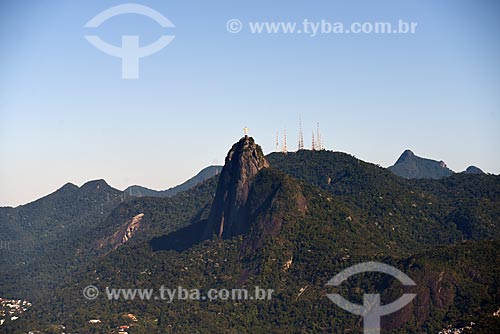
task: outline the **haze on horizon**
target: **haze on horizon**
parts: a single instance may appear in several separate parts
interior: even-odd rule
[[[140,60],[140,79],[123,81],[120,76],[120,60],[100,52],[85,40],[85,23],[100,12],[123,1],[53,1],[44,3],[33,0],[5,1],[0,4],[0,65],[0,206],[15,206],[36,200],[70,182],[80,185],[90,180],[103,179],[119,190],[136,183],[153,189],[166,189],[183,182],[208,165],[221,164],[231,145],[241,137],[245,125],[267,155],[274,150],[276,132],[286,128],[289,150],[297,149],[298,121],[301,116],[306,147],[310,147],[311,133],[319,121],[326,149],[350,153],[361,159],[387,167],[393,164],[406,148],[420,156],[445,161],[452,170],[459,172],[471,164],[493,174],[500,174],[498,147],[500,140],[500,47],[498,43],[500,4],[493,0],[465,1],[397,0],[320,1],[312,5],[304,1],[242,2],[222,1],[216,6],[205,1],[135,1],[161,12],[174,23],[174,41],[160,52]],[[412,35],[349,35],[321,36],[252,34],[245,30],[235,35],[226,31],[226,22],[234,17],[242,21],[345,21],[418,21],[417,33]],[[138,15],[122,15],[106,22],[94,32],[110,44],[119,45],[122,35],[140,35],[142,46],[154,41],[164,32],[156,23]]]

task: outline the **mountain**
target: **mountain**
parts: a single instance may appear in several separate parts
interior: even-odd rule
[[[372,223],[379,226],[378,230],[387,231],[391,247],[397,242],[399,246],[408,249],[407,255],[422,249],[422,245],[434,245],[447,244],[469,239],[480,240],[487,238],[500,238],[500,234],[497,227],[497,214],[500,203],[500,177],[492,175],[474,175],[459,173],[443,179],[405,179],[397,176],[385,169],[362,161],[350,155],[339,152],[303,150],[286,154],[280,153],[273,153],[267,156],[270,165],[307,184],[313,185],[333,195],[354,213],[351,217],[352,221],[359,220],[369,223],[365,231],[365,240],[369,235],[369,228]],[[380,240],[380,235],[374,238]]]
[[[168,198],[146,197],[142,198],[130,197],[125,193],[111,187],[103,180],[90,181],[79,187],[70,183],[65,185],[53,193],[34,202],[14,208],[0,208],[0,240],[7,240],[9,247],[2,251],[6,256],[0,256],[0,298],[25,299],[35,303],[42,296],[43,292],[55,288],[65,277],[92,261],[129,242],[167,233],[184,226],[184,218],[198,215],[206,217],[215,191],[217,177],[212,177],[193,188]]]
[[[222,166],[208,166],[200,171],[198,174],[181,184],[163,191],[158,191],[146,188],[141,186],[135,185],[131,186],[124,190],[129,196],[142,197],[146,196],[153,197],[171,197],[179,193],[190,189],[204,181],[220,173],[222,169]]]
[[[469,174],[485,174],[481,169],[475,166],[469,166],[464,172],[464,173]]]
[[[282,206],[281,199],[301,198],[299,193],[292,194],[289,189],[295,189],[287,186],[290,182],[284,174],[274,170],[267,170],[269,166],[260,146],[256,144],[253,138],[245,136],[232,146],[225,159],[225,164],[218,180],[217,190],[207,219],[199,221],[178,231],[152,240],[151,245],[154,251],[173,249],[179,251],[183,251],[202,241],[210,239],[214,236],[218,238],[228,239],[250,233],[242,250],[253,250],[261,246],[264,240],[271,236],[276,236],[284,219],[283,214],[276,214],[276,206]]]
[[[495,322],[492,315],[500,306],[499,296],[500,266],[498,262],[500,201],[500,177],[492,175],[455,174],[446,178],[417,180],[401,178],[383,168],[359,160],[345,153],[324,151],[304,151],[264,155],[252,138],[242,138],[229,151],[222,174],[172,198],[135,198],[121,203],[112,211],[98,235],[110,237],[106,252],[67,276],[55,290],[44,290],[44,298],[20,319],[5,325],[10,334],[36,330],[59,333],[58,325],[64,324],[66,332],[107,333],[122,325],[130,325],[130,333],[305,333],[358,332],[362,329],[361,319],[335,306],[325,296],[332,291],[326,284],[334,275],[354,264],[366,261],[379,261],[398,267],[416,281],[417,298],[399,313],[385,319],[385,332],[412,333],[436,333],[451,324],[460,327],[473,320],[483,327]],[[96,300],[86,300],[81,292],[87,285],[116,288],[157,289],[163,284],[169,287],[196,288],[206,292],[210,289],[255,288],[274,289],[273,297],[268,300],[167,301],[156,299],[108,300],[103,292]],[[385,303],[400,296],[401,288],[393,279],[370,275],[350,280],[339,290],[350,300],[359,302],[363,292],[379,291]],[[126,242],[115,248],[115,240],[121,240],[129,225],[139,218],[139,232]],[[89,323],[89,319],[100,319],[98,324]]]
[[[384,319],[386,328],[397,329],[402,326],[415,332],[427,332],[434,330],[432,322],[437,320],[443,324],[442,331],[451,324],[451,328],[463,328],[479,322],[491,317],[500,307],[500,239],[495,241],[465,242],[447,246],[442,246],[420,253],[399,261],[397,265],[417,283],[415,290],[416,296],[415,300],[402,310],[389,316]],[[398,297],[401,286],[392,281],[386,288],[385,292],[386,296]],[[473,333],[485,333],[472,325]]]
[[[0,265],[2,269],[0,273],[0,296],[8,296],[32,300],[39,296],[42,289],[47,287],[54,288],[63,278],[61,274],[73,270],[88,259],[81,257],[80,250],[86,247],[92,238],[90,232],[103,224],[107,217],[117,205],[125,199],[122,192],[109,186],[104,180],[96,180],[86,183],[81,188],[69,183],[53,193],[31,203],[14,208],[0,208],[0,240],[10,240],[10,246],[7,251],[8,256],[0,256]]]
[[[220,176],[215,198],[208,218],[206,235],[209,236],[215,234],[221,237],[229,238],[249,231],[251,217],[249,203],[249,195],[252,184],[252,180],[262,169],[270,167],[261,149],[252,138],[246,136],[233,145],[226,158],[224,167]]]
[[[452,175],[454,172],[448,168],[443,161],[437,161],[416,156],[411,150],[405,150],[393,166],[388,167],[389,170],[398,176],[411,179],[423,179],[421,178],[438,179]]]

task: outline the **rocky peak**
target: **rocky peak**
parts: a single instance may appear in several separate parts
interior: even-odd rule
[[[426,158],[419,157],[409,150],[405,150],[401,155],[393,166],[388,167],[388,169],[397,175],[405,178],[416,179],[426,178],[433,179],[437,179],[449,176],[453,174],[453,171],[449,169],[444,161],[438,161]]]
[[[396,163],[400,163],[405,161],[410,160],[415,157],[415,154],[410,150],[408,149],[404,151],[399,158]]]
[[[485,174],[481,169],[475,166],[468,166],[464,173],[469,174]]]
[[[79,190],[78,186],[75,185],[71,183],[67,183],[59,189],[58,190],[57,192],[63,194],[68,194],[75,193]]]
[[[80,188],[83,192],[87,192],[91,193],[100,192],[106,191],[111,189],[111,188],[107,183],[105,180],[101,179],[97,180],[90,181],[86,183]]]
[[[248,210],[246,206],[250,189],[252,178],[260,171],[269,166],[260,146],[256,144],[252,137],[245,136],[232,146],[226,157],[224,166],[220,175],[215,197],[210,212],[205,233],[205,237],[209,237],[214,234],[226,238],[247,232],[249,228],[249,219]]]

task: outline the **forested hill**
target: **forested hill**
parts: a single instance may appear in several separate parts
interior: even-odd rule
[[[386,320],[385,333],[436,333],[449,325],[464,326],[471,320],[483,325],[494,323],[493,312],[500,307],[498,254],[500,209],[500,177],[491,175],[457,174],[438,180],[411,180],[398,177],[389,171],[344,153],[324,151],[302,151],[287,154],[275,153],[263,157],[253,140],[242,138],[241,147],[235,145],[226,158],[227,172],[171,199],[138,198],[121,203],[111,211],[103,228],[96,230],[99,237],[112,235],[124,220],[143,214],[139,232],[117,248],[109,247],[91,262],[78,268],[55,289],[44,293],[45,298],[20,319],[6,325],[5,329],[12,333],[34,330],[60,333],[57,326],[64,324],[66,332],[100,333],[110,331],[121,325],[130,325],[129,333],[321,333],[361,331],[361,319],[336,307],[324,296],[331,291],[325,285],[336,273],[356,263],[372,260],[391,264],[408,273],[417,283],[418,298],[400,313]],[[86,300],[81,293],[85,286],[128,288],[157,288],[161,285],[203,289],[259,286],[276,290],[272,301],[163,302],[159,300],[107,301],[103,295],[94,301]],[[386,291],[385,302],[399,291],[393,281],[385,279],[376,284],[368,276],[349,283],[342,291],[352,300],[358,300],[363,291]],[[192,239],[178,251],[163,244],[158,249],[153,241],[169,242],[201,231],[211,232]],[[225,220],[233,214],[236,218],[242,211],[249,214],[244,222]],[[100,324],[89,324],[89,319],[100,319]],[[127,314],[133,314],[138,321],[130,321]]]

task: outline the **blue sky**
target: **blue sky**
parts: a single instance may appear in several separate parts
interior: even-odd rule
[[[311,130],[320,122],[326,149],[350,153],[364,160],[386,166],[392,165],[404,149],[410,148],[418,155],[445,161],[452,170],[461,171],[472,163],[491,173],[500,173],[499,145],[500,141],[500,26],[498,1],[409,0],[372,1],[134,1],[157,10],[173,22],[175,28],[166,30],[146,17],[132,14],[117,16],[90,31],[110,44],[119,45],[122,35],[140,35],[141,46],[149,44],[165,32],[175,35],[175,40],[157,54],[140,59],[140,79],[121,80],[121,59],[105,55],[84,39],[90,29],[83,26],[98,13],[124,1],[47,1],[5,0],[0,5],[0,205],[19,205],[48,194],[69,181],[79,185],[91,179],[105,178],[112,186],[122,189],[131,184],[139,184],[156,189],[164,189],[182,182],[207,165],[222,164],[227,150],[243,133],[242,128],[248,125],[251,134],[267,153],[273,151],[276,132],[287,128],[289,149],[297,149],[298,117],[302,117],[306,146],[310,146]],[[322,35],[314,37],[295,34],[251,34],[246,23],[258,21],[300,21],[304,20],[341,22],[412,21],[419,23],[415,34],[389,35]],[[243,22],[243,30],[236,35],[226,31],[226,21],[235,18]]]

